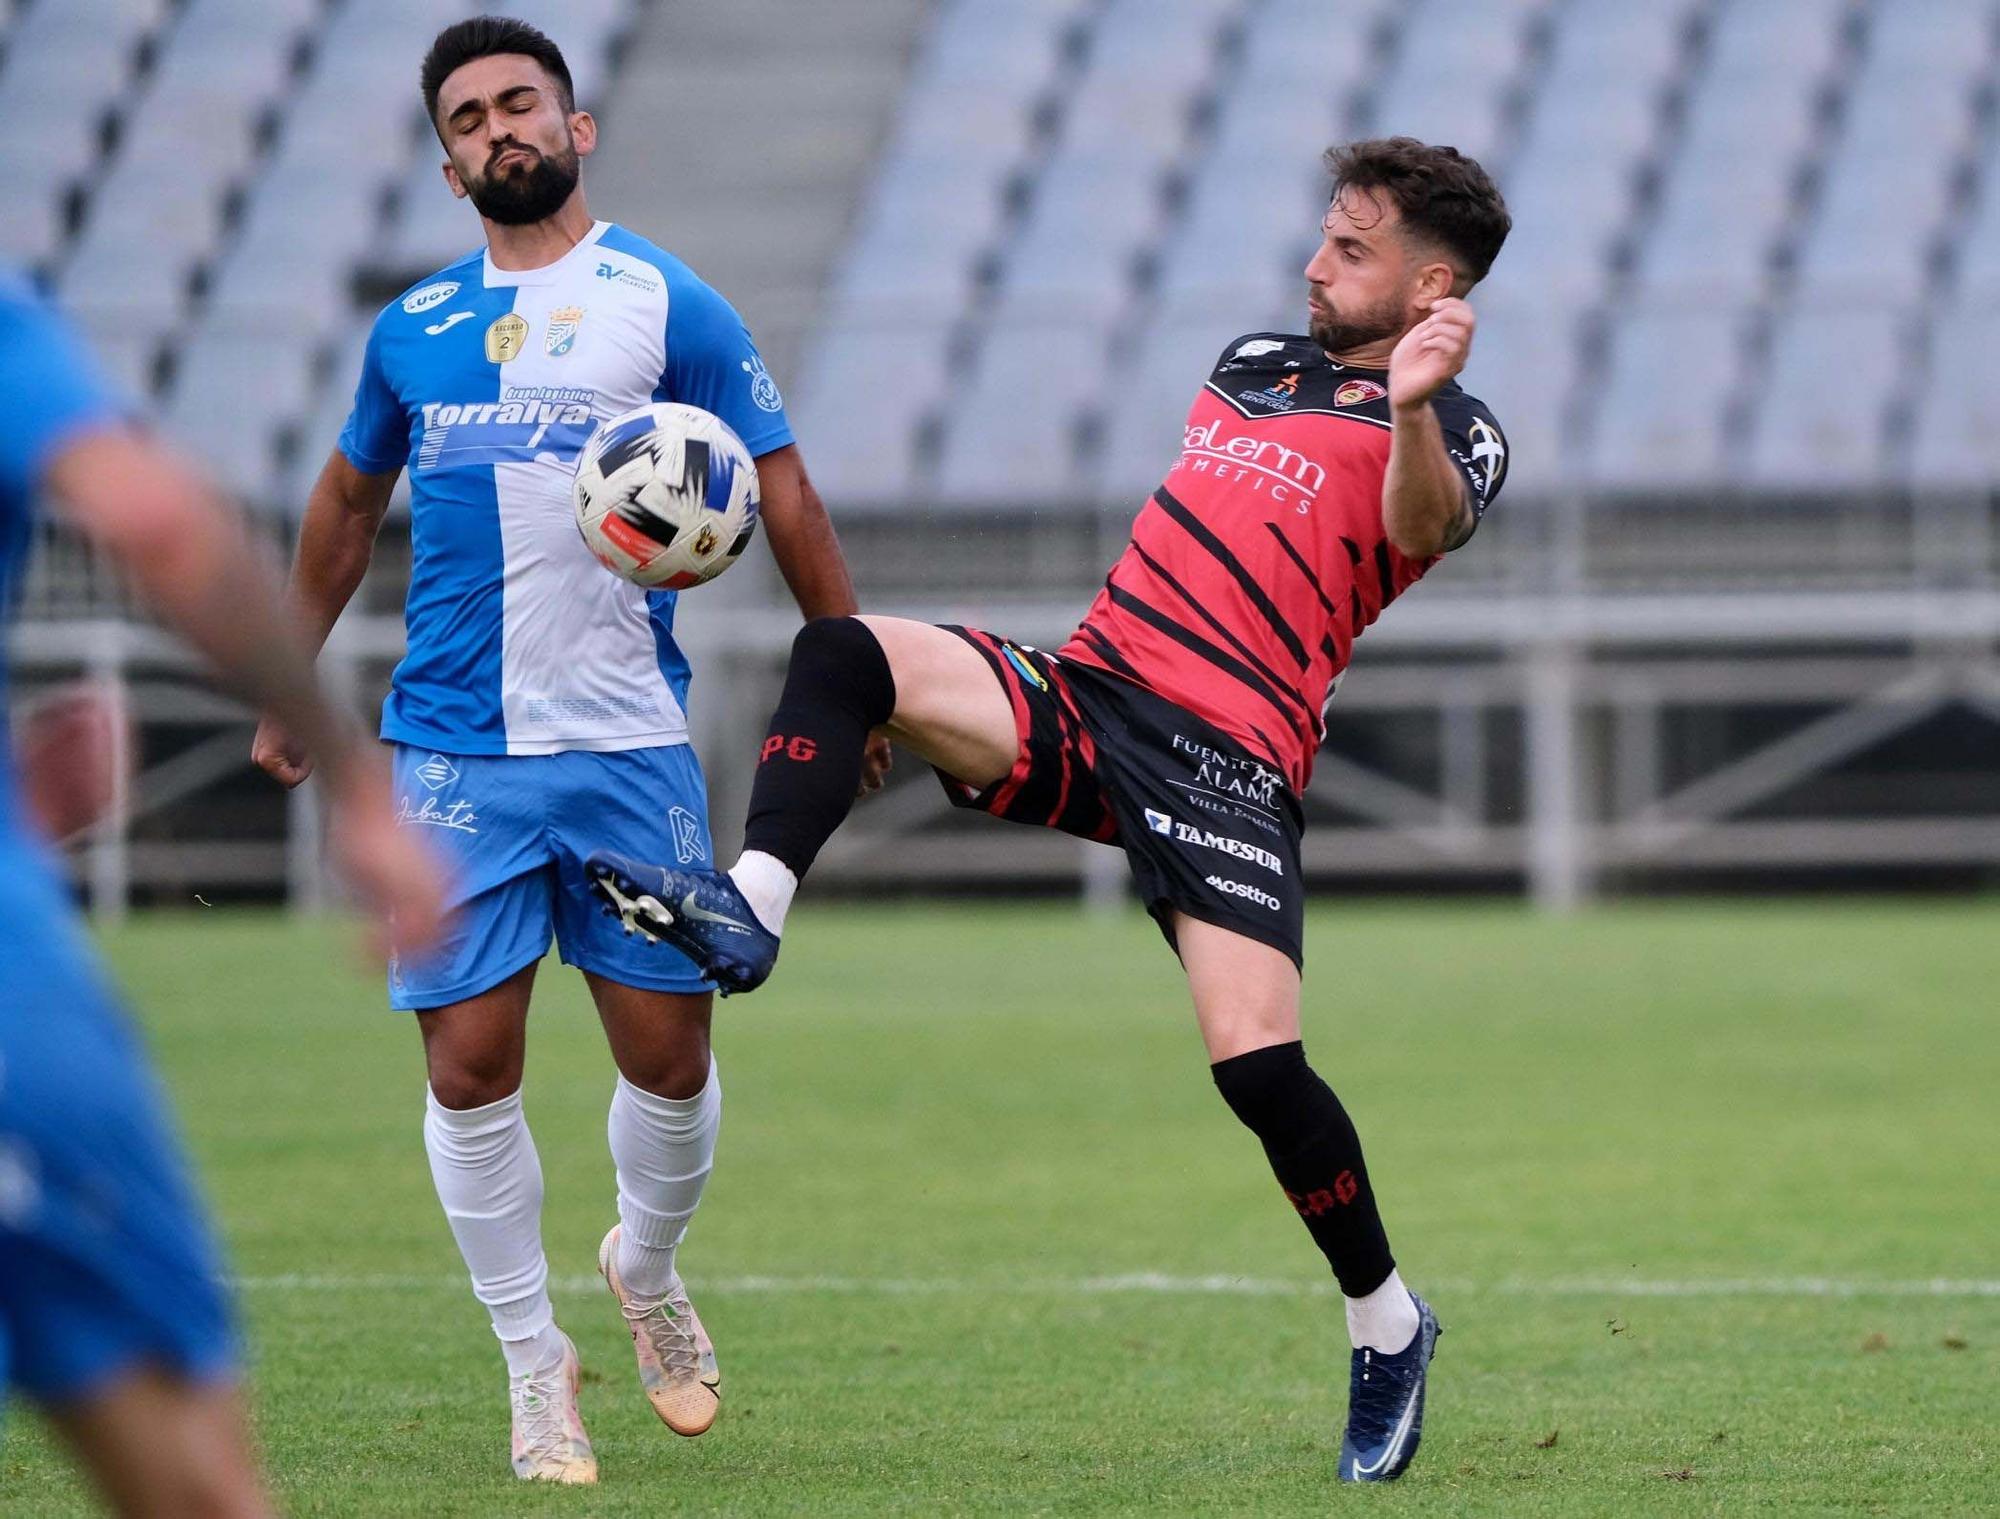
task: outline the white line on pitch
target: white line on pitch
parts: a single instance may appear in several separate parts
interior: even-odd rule
[[[702,1292],[785,1295],[830,1294],[897,1296],[991,1295],[1079,1296],[1126,1294],[1270,1296],[1331,1296],[1332,1283],[1222,1275],[1182,1276],[1143,1272],[1091,1277],[1002,1279],[991,1282],[952,1278],[881,1278],[828,1275],[747,1275],[695,1280],[690,1284]],[[1820,1298],[1907,1297],[1973,1298],[2000,1297],[2000,1279],[1935,1278],[1879,1280],[1803,1277],[1657,1279],[1604,1277],[1513,1278],[1486,1282],[1440,1279],[1419,1283],[1429,1291],[1534,1296],[1621,1296],[1675,1298],[1740,1297]],[[335,1274],[280,1274],[237,1277],[234,1285],[243,1290],[320,1292],[466,1289],[463,1275]],[[600,1279],[594,1274],[551,1278],[551,1288],[575,1294],[602,1290]]]

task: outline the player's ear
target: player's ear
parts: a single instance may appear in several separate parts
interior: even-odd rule
[[[456,198],[463,199],[468,198],[468,192],[453,163],[447,158],[441,166],[444,179],[451,192]]]
[[[1456,272],[1448,262],[1434,261],[1424,265],[1419,274],[1416,296],[1419,309],[1428,310],[1433,303],[1453,294],[1457,279]]]
[[[594,151],[597,140],[597,127],[593,116],[589,112],[577,111],[570,114],[569,123],[575,150],[579,156],[587,156]]]

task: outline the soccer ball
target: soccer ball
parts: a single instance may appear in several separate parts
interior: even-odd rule
[[[737,434],[719,417],[690,405],[655,401],[603,422],[582,452],[573,486],[573,505],[579,529],[590,552],[612,573],[648,589],[682,590],[712,580],[735,562],[753,538],[761,500],[755,462]]]

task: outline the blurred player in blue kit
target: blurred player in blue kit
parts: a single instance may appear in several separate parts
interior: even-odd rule
[[[268,1514],[236,1389],[236,1346],[217,1253],[140,1045],[80,928],[60,871],[42,836],[85,824],[110,792],[103,779],[119,745],[102,712],[86,702],[53,709],[25,737],[19,778],[0,733],[0,1383],[39,1402],[120,1514],[157,1516]],[[16,279],[0,277],[0,597],[11,593],[29,546],[31,506],[46,492],[85,539],[126,576],[164,621],[207,657],[232,692],[308,735],[325,762],[333,840],[351,880],[407,950],[436,936],[440,907],[434,864],[393,824],[375,755],[322,698],[277,586],[230,509],[183,463],[132,427],[127,407],[104,387],[74,334]]]
[[[679,1435],[701,1435],[717,1417],[721,1380],[715,1352],[677,1272],[677,1250],[712,1168],[722,1097],[709,1046],[711,983],[677,952],[653,955],[591,910],[582,862],[602,842],[636,835],[669,858],[707,862],[710,850],[705,784],[689,742],[686,705],[691,670],[674,637],[675,593],[643,590],[605,572],[581,541],[570,500],[577,456],[602,420],[651,401],[683,401],[721,416],[754,455],[771,552],[806,617],[851,614],[855,598],[833,529],[806,478],[776,387],[735,310],[670,253],[588,212],[579,178],[598,128],[575,104],[568,67],[551,39],[519,21],[481,16],[441,31],[420,69],[425,106],[444,151],[444,185],[479,211],[486,245],[413,286],[381,311],[370,333],[351,415],[307,502],[292,586],[309,637],[323,640],[360,584],[398,478],[408,470],[413,558],[406,608],[407,649],[385,704],[381,736],[393,746],[397,815],[449,864],[455,925],[436,951],[391,966],[390,1004],[415,1013],[429,1076],[423,1132],[436,1190],[509,1371],[513,1469],[523,1479],[592,1483],[598,1466],[576,1406],[577,1353],[554,1319],[541,1234],[542,1171],[521,1102],[532,981],[551,943],[586,978],[618,1069],[607,1126],[617,1180],[617,1219],[599,1245],[600,1267],[632,1336],[641,1383],[657,1416]],[[287,786],[304,779],[314,747],[276,720],[258,734],[257,762]],[[888,750],[876,742],[868,762],[876,785]]]

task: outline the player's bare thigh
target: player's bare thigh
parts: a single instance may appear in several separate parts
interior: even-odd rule
[[[891,738],[952,777],[974,787],[984,787],[1008,775],[1021,748],[1012,705],[1000,681],[978,651],[960,637],[934,625],[898,618],[863,616],[858,619],[875,635],[887,658],[896,688],[896,706],[888,730]]]
[[[1227,929],[1176,912],[1174,920],[1178,949],[1194,1000],[1198,1021],[1210,1063],[1300,1038],[1300,974],[1290,958],[1276,948]]]

